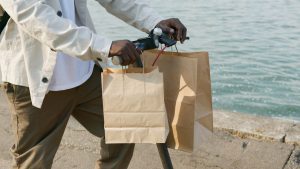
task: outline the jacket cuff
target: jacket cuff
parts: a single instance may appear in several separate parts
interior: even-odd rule
[[[97,61],[102,62],[106,64],[108,63],[108,57],[112,42],[113,41],[109,39],[95,34],[93,34],[94,38],[93,43],[91,48],[92,52],[92,59]]]
[[[164,18],[159,16],[157,16],[153,18],[148,22],[147,23],[146,25],[145,23],[146,30],[147,28],[147,33],[148,33],[153,29],[154,29],[157,24],[161,21],[165,19]]]

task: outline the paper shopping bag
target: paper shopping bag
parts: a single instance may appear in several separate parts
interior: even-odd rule
[[[213,123],[212,101],[209,59],[207,52],[179,53],[171,52],[165,52],[160,57],[156,63],[159,67],[159,71],[163,73],[164,81],[164,91],[165,103],[170,125],[170,132],[167,143],[170,148],[177,149],[190,152],[197,149],[202,141],[212,137]],[[154,50],[142,53],[147,67],[151,67],[151,63],[155,60],[158,52]]]
[[[169,132],[169,128],[165,106],[164,102],[164,98],[163,75],[156,69],[149,69],[131,68],[124,70],[108,68],[103,71],[102,76],[103,107],[104,111],[105,139],[107,143],[165,143]]]

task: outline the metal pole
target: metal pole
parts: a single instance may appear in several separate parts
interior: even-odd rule
[[[158,143],[157,146],[161,160],[162,164],[164,169],[173,169],[172,161],[171,160],[168,150],[167,145],[164,143]]]

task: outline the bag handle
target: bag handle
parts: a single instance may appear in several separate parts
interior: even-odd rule
[[[143,83],[143,87],[144,97],[142,98],[144,101],[145,103],[146,97],[146,83],[145,70],[145,66],[142,67]],[[129,69],[124,68],[127,66],[123,66],[121,67],[122,71],[122,81],[123,91],[123,96],[124,94],[125,89],[126,91],[125,84],[125,79],[127,71],[125,71]],[[142,64],[145,65],[145,59],[142,59]],[[118,56],[116,57],[114,58],[121,58]]]

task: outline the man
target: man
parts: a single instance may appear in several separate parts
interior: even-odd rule
[[[122,57],[124,66],[133,63],[140,54],[129,40],[112,41],[102,35],[96,34],[87,7],[87,0],[0,0],[1,6],[11,17],[1,35],[0,52],[0,62],[5,91],[11,106],[12,114],[12,123],[14,135],[14,141],[11,151],[14,159],[13,168],[18,169],[50,169],[56,152],[58,148],[69,117],[73,116],[90,132],[101,139],[101,147],[100,158],[96,163],[96,169],[126,169],[132,156],[134,144],[104,144],[104,132],[100,74],[102,69],[95,62],[107,63],[108,57],[117,56]],[[139,29],[143,31],[148,32],[156,26],[173,35],[177,40],[184,41],[186,37],[186,29],[178,19],[168,19],[164,20],[140,0],[97,0],[107,11]]]

